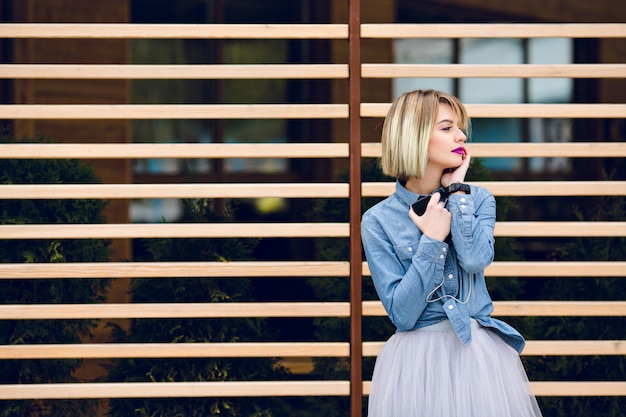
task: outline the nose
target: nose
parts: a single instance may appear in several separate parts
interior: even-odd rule
[[[457,131],[456,140],[463,143],[467,140],[467,137],[465,133],[462,129],[458,128],[457,127]]]

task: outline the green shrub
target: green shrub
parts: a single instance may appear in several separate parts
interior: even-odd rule
[[[137,381],[148,382],[274,380],[286,377],[286,373],[273,358],[211,358],[143,359],[132,358],[115,360],[108,375],[108,381]],[[116,325],[114,335],[118,342],[193,343],[262,341],[269,338],[264,320],[259,318],[238,319],[134,319],[128,332]],[[285,404],[279,399],[178,398],[160,399],[116,399],[111,401],[110,417],[145,416],[164,417],[179,416],[247,416],[264,417],[285,415]],[[133,279],[131,285],[132,302],[197,303],[250,301],[252,294],[251,280],[242,278],[174,278],[170,279]],[[250,260],[252,251],[256,245],[256,240],[229,238],[225,239],[149,239],[141,241],[145,261],[233,261]],[[211,200],[183,200],[184,212],[182,222],[211,222],[232,220],[232,213],[228,212],[219,217],[212,214],[213,209]]]
[[[3,280],[0,289],[0,304],[32,304],[91,303],[104,301],[109,283],[107,279],[19,279]],[[105,222],[101,214],[106,202],[99,200],[12,200],[2,199],[0,203],[0,224],[91,224]],[[69,239],[65,240],[0,240],[0,261],[6,263],[106,262],[109,258],[109,242],[97,239],[83,240]],[[0,159],[0,184],[88,183],[100,183],[91,167],[74,160],[49,160],[43,159],[21,160]],[[94,320],[1,320],[0,325],[0,344],[79,343],[83,337],[88,337],[95,324]],[[72,374],[83,362],[79,359],[61,360],[0,360],[0,384],[22,384],[76,382]],[[42,400],[38,401],[0,401],[0,417],[33,416],[67,417],[94,414],[95,402],[89,401]],[[1,143],[16,143],[15,139],[3,134],[0,138]],[[41,140],[25,139],[20,142],[41,142]]]
[[[601,356],[563,356],[526,358],[526,362],[535,380],[588,381],[623,381],[626,373],[626,358],[622,355],[605,355]],[[623,340],[626,326],[626,318],[621,316],[615,317],[541,317],[533,318],[531,338],[541,339],[586,340]],[[622,301],[626,299],[626,278],[608,277],[593,278],[581,277],[577,278],[545,279],[537,282],[540,300]],[[624,397],[595,397],[578,396],[574,397],[543,397],[538,399],[544,414],[556,417],[575,416],[616,417],[623,415]],[[573,261],[623,261],[626,257],[626,237],[588,238],[577,237],[571,240],[555,253],[549,254],[550,260]],[[619,196],[601,198],[597,207],[573,207],[579,221],[623,221],[626,217],[626,198]]]

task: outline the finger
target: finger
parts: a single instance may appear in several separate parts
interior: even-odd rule
[[[471,154],[466,150],[466,151],[463,156],[462,163],[462,165],[464,165],[468,166],[470,162],[471,158]]]
[[[434,192],[436,193],[433,193],[429,201],[429,205],[433,206],[439,203],[441,199],[441,194],[438,192]]]

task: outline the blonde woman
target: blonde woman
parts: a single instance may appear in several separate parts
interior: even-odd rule
[[[495,199],[487,190],[464,182],[471,158],[466,142],[470,121],[464,106],[456,97],[434,90],[419,90],[404,94],[394,101],[384,121],[382,136],[382,169],[385,174],[397,178],[395,193],[368,210],[362,217],[362,238],[366,256],[377,293],[397,331],[386,343],[377,359],[372,379],[368,411],[370,417],[535,417],[541,414],[519,357],[526,341],[512,326],[491,317],[493,306],[484,280],[484,270],[494,259]]]

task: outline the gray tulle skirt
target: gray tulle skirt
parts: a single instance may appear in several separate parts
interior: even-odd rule
[[[536,417],[542,416],[535,398],[530,389],[528,379],[518,353],[493,332],[472,321],[472,343],[464,348],[447,320],[438,324],[421,329],[394,334],[386,343],[377,358],[370,391],[368,409],[368,417]]]

